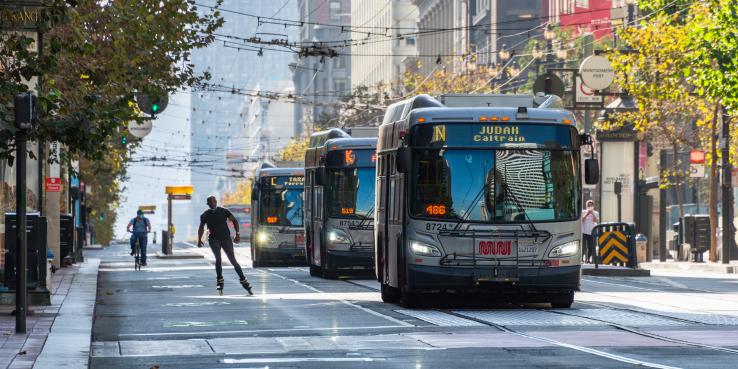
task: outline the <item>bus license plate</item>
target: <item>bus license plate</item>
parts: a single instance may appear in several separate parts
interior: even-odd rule
[[[479,240],[477,244],[477,252],[479,255],[492,256],[511,256],[512,242],[511,240]]]
[[[295,235],[294,239],[296,244],[303,244],[305,242],[305,238],[304,235],[300,234],[296,235]]]

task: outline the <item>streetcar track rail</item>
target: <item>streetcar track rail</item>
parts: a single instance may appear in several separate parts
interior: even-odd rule
[[[624,356],[610,353],[592,348],[567,343],[549,338],[539,336],[515,330],[506,326],[489,322],[484,320],[462,314],[449,310],[441,310],[442,312],[462,318],[477,322],[497,329],[503,332],[516,335],[522,337],[547,343],[560,347],[567,348],[605,358],[629,364],[652,368],[663,369],[676,369],[677,367],[655,363],[645,361],[631,358]]]

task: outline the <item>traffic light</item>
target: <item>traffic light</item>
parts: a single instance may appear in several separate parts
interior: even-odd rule
[[[121,139],[121,144],[124,146],[126,146],[128,141],[127,138],[127,136],[123,135]]]
[[[142,112],[152,116],[162,113],[166,108],[168,104],[168,93],[166,91],[153,95],[149,95],[141,93],[136,95],[136,100],[139,108]]]

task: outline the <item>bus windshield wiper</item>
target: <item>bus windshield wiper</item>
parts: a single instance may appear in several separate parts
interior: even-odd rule
[[[369,218],[370,220],[370,214],[372,214],[375,208],[376,204],[376,202],[375,201],[369,211],[365,214],[359,224],[353,227],[349,226],[349,229],[359,229],[359,230],[363,229],[364,224]]]
[[[472,200],[462,216],[455,224],[453,231],[458,231],[459,227],[468,220],[471,213],[472,208],[477,204],[478,200],[482,195],[488,186],[485,183],[482,187]]]
[[[522,213],[527,224],[530,228],[531,233],[535,234],[537,239],[538,234],[544,237],[544,241],[550,237],[550,232],[546,231],[538,231],[534,223],[530,218],[527,213],[518,200],[512,190],[507,184],[506,181],[502,181],[503,193],[503,202],[507,201],[507,197],[508,195],[512,198],[513,202],[517,209],[519,213]]]

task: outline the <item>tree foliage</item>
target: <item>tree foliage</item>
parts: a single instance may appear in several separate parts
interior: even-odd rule
[[[190,0],[122,0],[101,2],[96,0],[76,0],[73,7],[62,0],[47,0],[44,15],[39,25],[44,32],[44,48],[42,57],[28,49],[32,40],[22,33],[2,33],[0,45],[0,157],[12,157],[13,141],[12,99],[15,94],[27,89],[23,82],[34,76],[42,76],[42,88],[39,92],[39,124],[29,132],[30,140],[59,141],[66,149],[65,159],[84,157],[96,160],[109,153],[110,138],[125,127],[130,120],[140,119],[133,102],[137,92],[153,95],[171,92],[183,86],[191,86],[201,82],[208,76],[195,74],[193,63],[188,62],[191,49],[205,47],[213,41],[213,32],[222,25],[222,19],[217,11],[209,11],[201,15]]]
[[[191,0],[118,0],[114,1],[80,0],[73,2],[46,0],[43,15],[38,25],[43,34],[43,52],[40,56],[31,46],[33,41],[28,34],[8,32],[0,33],[0,158],[12,158],[14,154],[13,96],[28,89],[27,82],[34,76],[41,76],[42,87],[39,92],[39,124],[29,132],[30,139],[44,142],[57,141],[64,147],[61,158],[65,162],[80,160],[80,177],[92,191],[86,201],[92,209],[91,219],[99,241],[105,244],[112,236],[112,227],[115,222],[115,211],[120,202],[120,185],[126,176],[125,165],[135,144],[120,145],[129,121],[141,119],[135,103],[136,92],[151,95],[170,93],[182,87],[196,85],[208,78],[208,74],[196,74],[189,58],[191,50],[208,46],[213,40],[213,33],[224,22],[217,11],[200,12]]]
[[[307,137],[302,137],[300,138],[295,138],[291,139],[285,147],[280,151],[279,156],[280,161],[293,161],[300,162],[304,161],[306,151],[308,146],[309,140]]]
[[[252,186],[253,182],[252,178],[249,178],[245,180],[240,180],[237,182],[235,191],[231,192],[226,192],[221,196],[220,203],[225,206],[229,205],[242,204],[250,204],[251,200]]]

